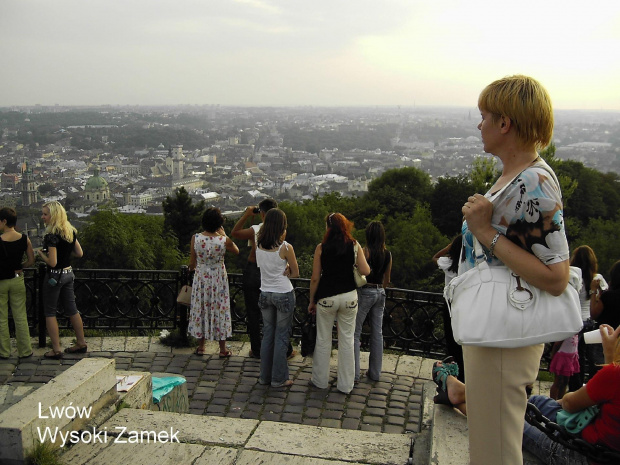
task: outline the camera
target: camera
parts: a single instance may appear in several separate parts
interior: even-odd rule
[[[253,212],[255,214],[259,214],[260,212],[260,208],[258,207],[254,207]]]

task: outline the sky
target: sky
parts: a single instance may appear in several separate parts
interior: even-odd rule
[[[357,106],[476,106],[478,94],[491,81],[511,74],[527,74],[537,79],[548,89],[556,109],[620,110],[620,0],[521,0],[517,2],[469,0],[14,0],[0,0],[0,106],[23,105],[172,105],[176,104]]]

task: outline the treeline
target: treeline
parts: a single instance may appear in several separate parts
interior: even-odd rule
[[[341,212],[355,223],[355,237],[364,243],[364,229],[371,220],[381,220],[386,228],[387,245],[393,254],[393,284],[397,287],[439,292],[443,286],[443,277],[430,258],[460,232],[462,205],[472,193],[486,191],[499,174],[492,159],[479,158],[468,176],[445,177],[433,185],[427,174],[415,168],[402,168],[388,171],[370,183],[368,193],[359,197],[344,197],[334,193],[302,202],[281,201],[280,206],[286,213],[288,220],[287,240],[294,246],[299,260],[302,277],[310,277],[314,249],[325,233],[325,217],[331,212]],[[97,213],[81,234],[85,255],[84,266],[131,268],[149,268],[174,267],[187,262],[189,239],[194,232],[200,230],[200,217],[205,205],[192,203],[186,191],[181,190],[164,202],[165,217],[128,216],[110,212]],[[572,161],[561,161],[555,158],[555,147],[551,146],[542,154],[554,169],[560,180],[565,197],[565,222],[571,250],[585,243],[595,249],[599,262],[599,271],[606,276],[611,265],[620,258],[620,243],[617,238],[620,227],[620,185],[617,174],[604,174]],[[228,272],[239,272],[243,267],[248,252],[246,244],[240,242],[241,256],[227,258]],[[233,228],[234,220],[228,219],[225,227],[228,232]]]

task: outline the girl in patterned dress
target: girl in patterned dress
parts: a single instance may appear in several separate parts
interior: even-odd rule
[[[189,270],[195,271],[193,279],[188,333],[200,341],[195,353],[204,356],[205,340],[219,340],[219,357],[230,357],[231,353],[226,346],[226,339],[232,335],[229,288],[227,274],[224,262],[224,258],[226,251],[238,254],[239,250],[235,243],[226,235],[222,226],[224,219],[218,208],[208,208],[203,215],[202,222],[203,231],[194,235],[191,240]]]

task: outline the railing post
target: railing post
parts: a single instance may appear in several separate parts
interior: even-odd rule
[[[182,305],[177,304],[177,311],[180,312],[179,317],[179,325],[180,337],[184,344],[188,343],[187,329],[188,327],[188,317],[189,307]],[[189,269],[187,265],[182,265],[180,275],[180,284],[179,288],[189,283]]]
[[[38,324],[38,329],[39,347],[42,348],[46,346],[46,321],[44,313],[43,289],[43,285],[46,274],[46,267],[45,263],[39,263],[39,265],[36,269],[34,282],[35,286],[35,295],[37,296]]]

